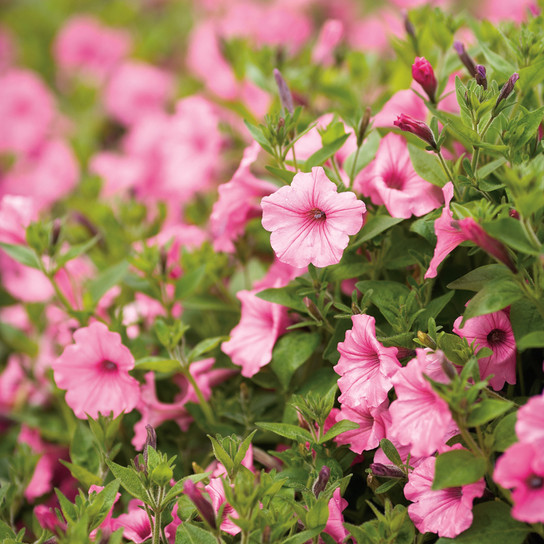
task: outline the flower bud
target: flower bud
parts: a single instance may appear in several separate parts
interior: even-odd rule
[[[451,380],[453,380],[457,375],[455,368],[451,362],[443,356],[441,363],[441,367],[447,377]]]
[[[280,99],[281,104],[283,109],[287,111],[292,114],[294,112],[294,108],[292,96],[288,86],[279,70],[276,67],[273,72],[276,83],[278,87]]]
[[[323,317],[321,313],[315,304],[310,298],[306,297],[304,297],[303,302],[307,308],[309,313],[312,317],[318,321],[322,321]]]
[[[404,472],[396,466],[392,465],[386,465],[379,463],[373,463],[369,465],[372,472],[375,476],[390,478],[404,478],[405,476]]]
[[[509,211],[509,216],[515,219],[520,219],[520,215],[519,213],[516,209],[512,208]]]
[[[514,73],[505,84],[502,88],[499,94],[493,111],[494,116],[498,107],[502,101],[508,98],[513,91],[515,84],[519,78],[519,73]]]
[[[417,337],[420,343],[434,350],[437,346],[433,340],[428,334],[418,330]]]
[[[416,57],[414,64],[412,66],[412,74],[415,81],[420,84],[432,102],[435,102],[435,95],[437,87],[437,81],[431,64],[423,57]]]
[[[371,108],[367,107],[363,116],[359,124],[357,135],[357,147],[361,146],[367,131],[369,125],[371,113]]]
[[[53,222],[51,233],[50,242],[50,253],[53,254],[58,243],[60,237],[62,225],[61,221],[57,217]]]
[[[403,14],[402,12],[403,18],[404,28],[406,32],[412,39],[416,39],[415,29],[410,19],[406,10],[403,10]]]
[[[151,425],[147,424],[145,428],[147,432],[147,435],[143,450],[144,464],[147,469],[148,463],[148,446],[150,446],[154,449],[156,449],[157,443],[157,439],[155,429]]]
[[[216,527],[215,513],[212,504],[207,500],[204,497],[193,481],[187,480],[184,484],[183,491],[195,505],[203,520],[205,520],[215,531]]]
[[[460,41],[455,41],[453,46],[459,57],[462,62],[465,66],[472,77],[476,77],[477,66],[472,58],[468,54],[465,49],[464,45]]]
[[[486,69],[483,65],[477,65],[475,78],[478,85],[482,86],[485,90],[487,90],[487,86]]]
[[[435,152],[439,151],[436,141],[430,127],[423,122],[415,119],[405,114],[400,114],[394,122],[394,125],[403,131],[409,132],[415,135],[427,143]]]
[[[330,468],[324,464],[321,469],[319,473],[318,477],[315,481],[312,487],[312,490],[316,498],[318,498],[320,494],[325,488],[329,480],[330,476]]]

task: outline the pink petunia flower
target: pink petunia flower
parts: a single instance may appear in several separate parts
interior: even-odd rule
[[[344,33],[344,26],[341,21],[334,19],[328,19],[323,25],[321,29],[316,43],[312,52],[312,62],[316,64],[321,64],[325,66],[331,65],[334,59],[333,56],[334,49],[340,42]]]
[[[128,513],[122,514],[112,520],[112,525],[115,530],[123,527],[123,536],[128,540],[130,540],[137,544],[141,544],[152,537],[152,532],[149,518],[144,508],[143,502],[138,499],[131,499],[128,508]]]
[[[336,488],[328,504],[329,512],[329,516],[324,530],[323,531],[329,535],[339,544],[343,542],[349,533],[344,526],[344,518],[342,512],[348,505],[348,501],[342,498],[340,492],[340,488]],[[324,542],[320,537],[320,543]]]
[[[131,377],[128,372],[134,367],[134,359],[128,348],[122,345],[120,335],[110,331],[103,323],[95,322],[88,326],[78,329],[74,334],[75,343],[66,347],[63,353],[52,365],[56,384],[67,391],[65,400],[78,418],[85,419],[87,414],[95,419],[99,412],[107,416],[112,410],[115,417],[124,411],[129,412],[137,405],[140,395],[140,389],[138,381]]]
[[[377,127],[393,127],[398,116],[402,113],[409,115],[411,117],[420,121],[425,121],[427,111],[424,101],[410,89],[405,89],[397,92],[385,103],[381,110],[377,113],[373,119],[373,125]]]
[[[345,341],[338,344],[340,355],[339,363],[334,367],[335,372],[342,377],[337,381],[341,392],[339,400],[342,404],[354,407],[360,404],[377,407],[385,400],[392,385],[391,379],[401,367],[397,357],[397,347],[385,347],[377,340],[375,330],[375,318],[368,315],[354,315],[352,318],[353,328],[346,332]]]
[[[421,178],[413,168],[405,139],[401,135],[390,133],[381,140],[375,159],[359,173],[355,181],[355,186],[363,195],[371,198],[373,203],[379,205],[385,205],[389,213],[393,217],[406,219],[414,215],[419,217],[439,207],[442,201],[442,196],[440,188],[435,186]]]
[[[544,392],[543,394],[530,398],[528,402],[518,410],[516,426],[515,425],[516,434],[521,442],[532,443],[544,443]]]
[[[32,198],[12,195],[4,195],[0,201],[0,241],[6,243],[13,244],[26,245],[26,229],[30,224],[38,218],[36,209]]]
[[[143,117],[163,110],[174,89],[174,81],[172,75],[159,68],[142,62],[128,61],[119,66],[114,72],[109,80],[104,93],[104,102],[106,110],[112,117],[128,127]]]
[[[416,58],[412,66],[412,75],[414,80],[421,85],[428,96],[430,100],[434,102],[435,95],[437,87],[437,82],[432,65],[430,64],[428,60],[423,57],[416,57]]]
[[[452,416],[447,403],[433,390],[431,384],[423,377],[428,365],[434,361],[437,355],[426,350],[416,349],[417,356],[395,374],[391,380],[395,387],[397,398],[391,405],[389,409],[392,417],[391,433],[403,445],[411,444],[411,452],[417,456],[432,455],[444,442],[453,424]],[[450,381],[444,374],[442,381]]]
[[[434,491],[431,488],[434,477],[436,457],[429,457],[417,466],[409,475],[409,480],[404,489],[405,497],[413,503],[408,508],[409,515],[418,530],[422,533],[430,532],[436,533],[441,537],[453,538],[469,528],[473,521],[472,504],[474,499],[483,495],[485,488],[485,481],[482,479],[477,482],[463,486]]]
[[[260,147],[257,142],[253,142],[245,151],[242,159],[238,168],[229,182],[219,186],[219,197],[213,208],[210,218],[210,224],[213,240],[213,246],[216,251],[223,251],[231,253],[235,251],[234,242],[243,232],[248,220],[253,217],[257,217],[262,213],[259,204],[261,198],[274,192],[278,188],[274,184],[257,178],[250,172],[250,165],[256,161]]]
[[[349,444],[352,451],[359,454],[365,451],[371,450],[378,447],[381,439],[386,437],[386,428],[389,421],[383,417],[387,410],[389,403],[386,399],[383,403],[375,407],[361,403],[353,407],[346,405],[342,405],[341,409],[336,416],[336,421],[349,420],[359,424],[359,428],[349,431],[344,432],[337,436],[336,441],[339,444]]]
[[[544,522],[544,457],[541,444],[519,442],[509,447],[497,461],[493,477],[498,484],[505,488],[513,488],[512,497],[514,504],[511,513],[513,518],[530,523]]]
[[[338,263],[349,242],[349,236],[357,233],[363,225],[363,215],[366,210],[364,203],[356,198],[355,194],[351,192],[338,193],[336,185],[327,178],[323,169],[317,166],[309,173],[298,173],[290,186],[283,187],[268,197],[262,199],[263,216],[262,223],[265,229],[271,232],[271,244],[279,260],[296,267],[302,267],[312,263],[319,268]]]
[[[516,384],[516,346],[513,331],[507,314],[502,311],[475,317],[467,320],[461,329],[462,316],[454,322],[453,332],[458,335],[467,339],[470,345],[473,341],[476,346],[490,348],[494,354],[478,360],[481,378],[486,378],[493,374],[489,381],[492,388],[498,391],[503,388],[505,382],[512,384]]]

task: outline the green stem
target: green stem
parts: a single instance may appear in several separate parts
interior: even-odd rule
[[[444,171],[445,172],[448,179],[450,181],[453,183],[453,175],[450,170],[445,161],[440,151],[437,151],[436,153],[439,160]]]
[[[355,170],[361,146],[359,146],[356,151],[349,178],[349,189],[352,189],[354,181]]]
[[[339,182],[343,184],[343,182],[335,157],[331,157],[331,161],[332,165]]]
[[[475,173],[480,153],[480,149],[481,148],[478,147],[474,148],[474,153],[472,158],[471,169],[472,167],[472,172]],[[491,116],[479,135],[482,140],[486,133],[494,119],[494,118],[495,117]]]
[[[215,424],[215,418],[212,410],[209,404],[205,398],[196,381],[190,372],[189,367],[184,365],[183,366],[183,373],[193,388],[197,396],[200,405],[208,423]]]
[[[294,163],[295,171],[297,174],[299,170],[298,167],[295,151],[295,147],[293,144],[292,149],[293,159]]]

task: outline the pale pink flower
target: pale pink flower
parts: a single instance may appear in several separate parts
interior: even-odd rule
[[[396,355],[398,350],[394,347],[385,347],[376,339],[375,324],[375,318],[370,315],[352,315],[353,328],[346,332],[345,341],[338,344],[338,350],[340,354],[339,362],[334,368],[335,372],[341,376],[338,383],[341,394],[339,400],[342,404],[354,407],[360,404],[376,407],[384,402],[392,385],[391,379],[401,367]]]
[[[122,323],[127,329],[127,336],[132,339],[138,337],[141,331],[140,322],[147,328],[151,326],[156,317],[160,316],[164,316],[166,312],[162,304],[157,300],[142,293],[135,293],[134,301],[128,304],[123,307],[123,318]]]
[[[85,419],[87,414],[95,419],[99,412],[107,416],[112,410],[115,417],[122,412],[130,412],[137,405],[140,395],[140,387],[138,382],[127,373],[134,367],[134,359],[128,348],[122,345],[120,334],[109,331],[103,323],[95,322],[88,326],[78,329],[74,334],[75,343],[66,347],[63,353],[52,365],[56,384],[67,391],[65,400],[78,418]]]
[[[142,184],[148,174],[148,166],[147,162],[139,157],[124,155],[107,151],[101,151],[91,157],[89,164],[89,171],[94,174],[98,175],[103,181],[101,193],[103,196],[107,197],[120,193],[126,193]]]
[[[391,433],[403,445],[411,444],[411,452],[417,456],[431,455],[441,446],[453,423],[453,419],[447,403],[433,390],[431,385],[423,376],[426,371],[427,365],[435,360],[436,355],[422,349],[416,349],[417,356],[395,374],[392,379],[398,399],[392,403],[389,410],[392,417]],[[443,381],[449,381],[444,374]]]
[[[488,20],[493,24],[497,24],[505,20],[514,21],[517,23],[527,20],[529,13],[534,15],[539,13],[538,3],[534,0],[518,0],[514,1],[500,0],[486,0],[475,5],[477,9],[479,16]]]
[[[413,118],[420,121],[425,121],[427,111],[424,101],[410,89],[397,91],[384,105],[380,111],[373,117],[373,125],[377,127],[393,127],[398,116],[403,113],[408,115]]]
[[[129,34],[124,30],[109,28],[93,17],[85,15],[76,15],[69,19],[64,25],[56,37],[53,47],[53,55],[61,70],[67,74],[79,73],[90,79],[101,82],[108,76],[113,69],[128,53],[131,47],[131,40]]]
[[[478,348],[486,347],[492,350],[493,354],[487,357],[481,358],[478,362],[481,378],[486,378],[493,374],[489,381],[492,388],[498,391],[503,388],[505,382],[512,384],[516,384],[516,346],[511,324],[507,315],[503,310],[494,313],[482,315],[466,320],[464,326],[461,328],[462,316],[454,322],[453,332],[467,339],[469,344],[474,343]]]
[[[220,478],[210,478],[210,483],[203,488],[209,493],[214,512],[218,513],[220,507],[224,504],[221,521],[220,526],[221,530],[233,536],[241,532],[241,528],[233,522],[230,518],[238,519],[239,515],[233,507],[229,503],[223,504],[226,502],[226,497],[223,485],[228,485]]]
[[[22,265],[8,256],[2,251],[0,251],[0,268],[2,271],[2,286],[12,296],[22,302],[46,302],[55,294],[50,282],[44,274],[39,270]]]
[[[519,442],[509,447],[497,461],[493,477],[498,484],[507,489],[513,488],[512,497],[514,504],[511,513],[512,517],[518,520],[530,523],[544,522],[544,457],[541,443],[533,443]]]
[[[340,492],[340,488],[336,488],[328,504],[329,512],[329,516],[324,530],[323,531],[329,535],[339,544],[343,542],[349,533],[344,526],[344,520],[342,512],[348,505],[348,501],[342,498]],[[321,538],[319,542],[324,542]]]
[[[335,48],[340,42],[344,33],[344,26],[341,21],[334,19],[328,19],[323,25],[321,29],[316,43],[312,52],[312,62],[316,64],[321,64],[325,66],[328,66],[332,64],[334,60],[333,53]]]
[[[363,225],[363,215],[366,210],[364,203],[356,198],[355,194],[351,192],[338,193],[336,185],[327,178],[323,169],[317,166],[309,173],[299,173],[294,177],[291,185],[283,187],[268,197],[263,198],[261,205],[263,209],[262,227],[271,232],[271,245],[279,260],[296,267],[306,266],[310,263],[322,267],[338,263],[349,242],[349,236],[357,233]]]
[[[421,178],[413,168],[405,139],[401,136],[390,132],[380,142],[375,159],[357,175],[354,186],[365,196],[370,197],[373,203],[379,205],[385,205],[389,213],[393,217],[406,219],[414,215],[419,217],[441,206],[442,196],[440,188],[435,186]]]
[[[436,533],[441,537],[454,538],[471,526],[473,520],[472,505],[474,499],[483,495],[485,488],[485,482],[482,478],[477,482],[463,486],[434,491],[431,488],[434,477],[436,457],[429,457],[417,466],[409,475],[409,480],[404,489],[405,497],[413,503],[408,508],[409,515],[418,530],[422,533],[430,532]]]
[[[278,188],[274,184],[256,177],[250,172],[250,165],[256,161],[260,147],[257,142],[253,142],[244,152],[240,165],[229,182],[218,186],[219,197],[213,208],[210,218],[210,226],[213,239],[213,246],[216,251],[223,251],[231,253],[235,251],[234,242],[243,232],[249,219],[260,216],[261,212],[260,199],[274,192]]]
[[[347,35],[347,41],[353,48],[365,51],[373,51],[381,53],[391,49],[390,42],[391,37],[402,37],[404,33],[403,24],[398,12],[394,12],[388,9],[382,9],[358,18],[353,21],[349,21],[350,25]]]
[[[112,528],[116,530],[123,527],[123,537],[137,544],[141,544],[152,537],[151,525],[147,514],[144,508],[144,503],[138,499],[131,499],[128,506],[128,513],[123,514],[112,520]]]
[[[383,417],[388,408],[389,403],[386,399],[382,404],[374,407],[363,402],[353,406],[344,404],[336,416],[336,421],[347,420],[359,424],[359,428],[339,434],[335,439],[338,444],[349,444],[350,449],[354,452],[360,454],[364,451],[368,451],[378,447],[381,439],[386,438],[386,428],[389,421]]]
[[[534,443],[540,443],[544,441],[544,392],[543,394],[530,398],[529,401],[518,410],[516,426],[515,425],[516,434],[521,442]]]
[[[106,112],[119,122],[127,126],[132,124],[144,117],[164,109],[167,102],[174,92],[174,80],[171,74],[155,66],[141,62],[127,61],[116,68],[109,80],[104,92],[104,101]]]
[[[0,127],[0,152],[31,153],[42,144],[50,133],[56,114],[56,107],[52,94],[37,74],[29,70],[11,69],[0,75]]]
[[[38,219],[37,212],[32,198],[13,195],[4,195],[0,201],[0,241],[6,243],[13,244],[26,245],[26,228],[34,221]]]

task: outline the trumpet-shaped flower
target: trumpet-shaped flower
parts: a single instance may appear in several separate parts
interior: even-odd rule
[[[523,442],[544,443],[544,392],[543,394],[533,397],[523,406],[518,411],[517,420],[515,428],[517,437]]]
[[[339,400],[342,404],[354,407],[360,404],[366,404],[373,407],[380,405],[387,397],[388,392],[392,386],[391,379],[401,367],[396,355],[398,350],[394,347],[385,347],[377,340],[375,330],[375,318],[368,315],[352,315],[353,328],[346,332],[345,341],[338,344],[340,359],[334,369],[341,377],[338,382],[341,393]]]
[[[300,173],[295,176],[291,185],[282,188],[262,200],[263,217],[262,222],[265,229],[271,232],[271,244],[279,260],[296,267],[302,267],[312,263],[319,268],[338,263],[349,242],[349,236],[357,233],[363,225],[363,215],[366,210],[364,203],[356,198],[355,194],[351,192],[338,193],[336,185],[327,178],[323,169],[317,166],[309,173]]]
[[[130,351],[122,344],[120,334],[109,331],[103,323],[95,322],[89,326],[78,329],[74,334],[75,343],[66,347],[63,353],[52,365],[55,381],[59,388],[67,390],[66,401],[78,418],[85,419],[87,414],[95,419],[99,412],[107,416],[112,410],[115,417],[124,411],[129,413],[137,404],[140,394],[139,382],[127,373],[134,367],[134,359]]]
[[[441,190],[420,177],[413,168],[405,139],[401,136],[390,132],[381,141],[375,158],[370,165],[363,169],[357,177],[354,186],[359,189],[364,196],[370,197],[374,204],[385,206],[392,217],[406,219],[414,215],[419,217],[439,207],[442,201]]]

